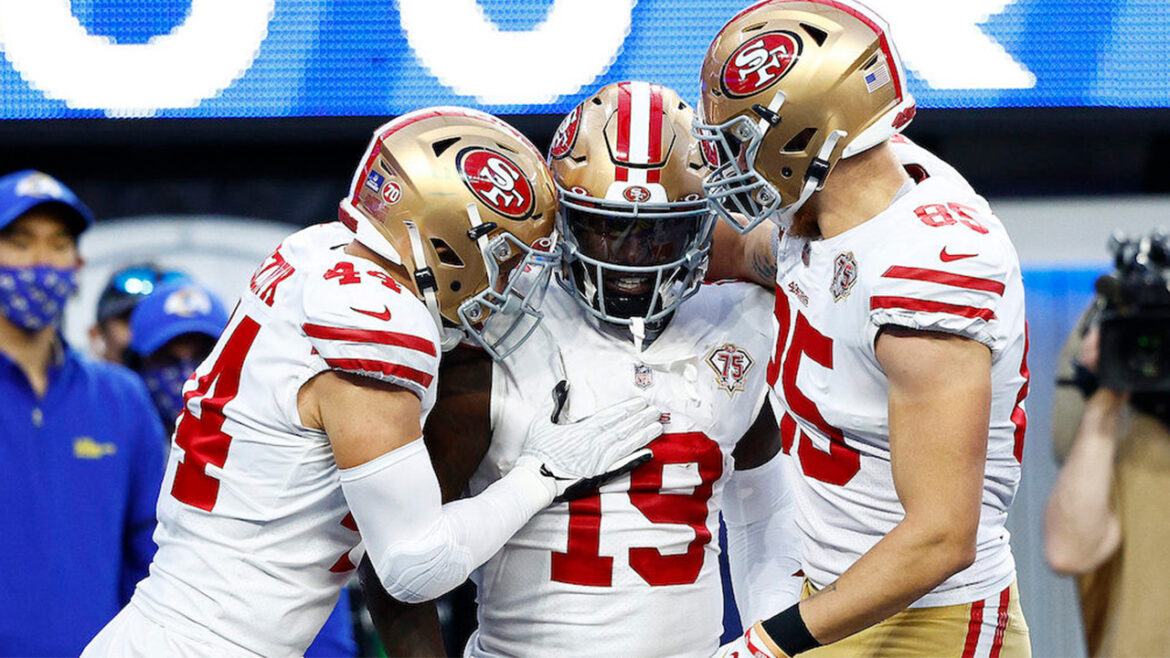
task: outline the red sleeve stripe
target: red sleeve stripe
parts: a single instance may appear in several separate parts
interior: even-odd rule
[[[969,289],[986,291],[1002,296],[1005,291],[1005,285],[994,280],[969,276],[948,272],[923,268],[892,266],[882,276],[886,278],[891,278],[924,281],[950,286]]]
[[[308,337],[320,339],[379,344],[405,348],[421,352],[431,356],[437,356],[437,351],[433,342],[417,336],[395,332],[335,327],[305,323],[302,328]]]
[[[382,375],[411,381],[425,388],[429,386],[434,379],[433,375],[403,365],[374,360],[360,359],[326,359],[326,363],[332,368],[350,372],[364,372],[373,375]]]
[[[991,309],[971,307],[927,300],[893,296],[873,296],[871,300],[871,310],[886,309],[896,309],[950,314],[970,318],[978,318],[988,321],[997,318]]]

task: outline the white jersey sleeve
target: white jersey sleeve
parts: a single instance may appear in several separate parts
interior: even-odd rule
[[[416,394],[428,409],[433,403],[440,356],[437,328],[426,310],[411,293],[367,261],[340,254],[332,268],[312,277],[306,282],[303,300],[304,316],[302,329],[316,352],[330,369],[370,377],[400,386]]]
[[[869,297],[869,340],[865,343],[872,346],[881,326],[894,325],[920,330],[952,333],[980,342],[996,353],[1003,349],[1008,336],[999,329],[999,311],[1008,282],[1021,278],[1014,250],[1001,229],[996,235],[989,226],[988,215],[976,207],[951,202],[919,206],[903,221],[911,226],[921,223],[925,225],[906,233],[906,240],[917,244],[888,254],[872,276],[862,282]]]

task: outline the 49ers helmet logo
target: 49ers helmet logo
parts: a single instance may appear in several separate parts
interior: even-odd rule
[[[581,106],[577,105],[562,121],[553,137],[549,150],[550,157],[557,159],[567,156],[571,151],[575,143],[579,130],[581,114]]]
[[[788,31],[774,31],[759,35],[744,43],[732,54],[724,65],[721,78],[723,90],[730,97],[741,98],[750,96],[769,88],[783,78],[796,62],[802,52],[802,42],[796,34]]]
[[[623,192],[623,197],[628,201],[632,203],[644,203],[650,200],[651,194],[647,188],[635,185],[626,188]]]
[[[457,158],[457,166],[467,186],[483,203],[502,215],[517,220],[526,219],[534,208],[534,195],[532,187],[520,167],[507,157],[494,151],[478,147],[471,147],[460,152]]]

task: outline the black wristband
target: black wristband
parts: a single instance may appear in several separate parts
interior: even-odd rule
[[[795,604],[771,618],[762,622],[761,625],[772,641],[788,656],[795,656],[800,653],[822,646],[809,631],[799,611],[799,604]]]

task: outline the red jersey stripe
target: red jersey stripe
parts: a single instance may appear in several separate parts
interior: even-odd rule
[[[1030,386],[1030,373],[1027,362],[1027,356],[1030,345],[1030,341],[1027,324],[1025,321],[1025,341],[1024,352],[1021,362],[1020,373],[1024,381],[1017,395],[1016,403],[1011,415],[1011,420],[1015,426],[1014,437],[1014,455],[1018,463],[1022,463],[1027,421],[1027,414],[1022,404],[1029,392]]]
[[[990,292],[1002,296],[1005,291],[1005,285],[995,280],[969,276],[943,271],[923,268],[892,266],[881,276],[888,278],[925,281],[949,286]]]
[[[971,606],[971,612],[966,639],[962,656],[964,658],[973,658],[978,644],[983,620],[984,600],[975,601]]]
[[[302,327],[307,336],[320,339],[379,344],[405,348],[421,352],[431,356],[437,356],[437,349],[432,341],[413,335],[396,332],[335,327],[306,323]]]
[[[990,658],[998,658],[1002,649],[1007,622],[1010,599],[1010,586],[1002,591],[1000,595],[999,600],[996,629],[990,653]]]
[[[343,573],[355,569],[356,567],[350,559],[348,553],[342,555],[332,567],[330,567],[329,571],[335,573]]]
[[[348,371],[364,372],[372,374],[380,374],[407,380],[414,382],[427,388],[434,379],[433,375],[399,364],[395,364],[382,361],[362,359],[326,359],[326,363],[332,368]]]
[[[873,296],[871,300],[871,310],[884,309],[900,309],[904,310],[943,313],[971,318],[978,318],[988,321],[997,318],[991,309],[979,308],[905,297],[891,296]]]

